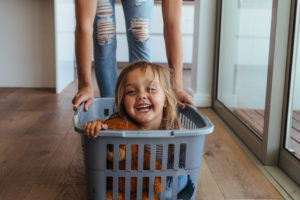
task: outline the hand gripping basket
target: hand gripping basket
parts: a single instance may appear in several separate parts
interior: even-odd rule
[[[149,199],[154,199],[154,191],[153,186],[155,177],[160,177],[162,188],[160,195],[160,199],[165,199],[166,177],[172,177],[173,181],[172,192],[172,199],[195,199],[196,197],[198,178],[204,144],[205,135],[213,132],[214,126],[208,118],[197,111],[198,110],[188,104],[186,110],[179,110],[178,116],[185,129],[179,130],[131,131],[102,130],[97,139],[90,139],[86,136],[82,136],[86,170],[87,175],[89,199],[102,200],[106,199],[106,184],[108,177],[112,177],[113,195],[113,199],[118,199],[118,188],[119,178],[125,178],[125,199],[130,200],[130,179],[134,177],[137,181],[136,200],[142,200],[142,183],[144,177],[148,177],[149,189]],[[83,112],[83,105],[76,111],[73,118],[75,130],[81,134],[83,124],[89,121],[97,119],[103,119],[113,113],[113,98],[96,98],[94,103],[87,112]],[[138,145],[138,166],[137,170],[131,170],[131,145]],[[177,183],[179,175],[189,175],[190,179],[186,188],[177,195]],[[119,145],[126,145],[126,150],[125,169],[119,170]],[[150,146],[150,169],[146,170],[143,169],[143,155],[146,145]],[[113,169],[107,169],[107,145],[113,145]],[[161,169],[155,169],[156,150],[158,146],[162,147]],[[170,168],[168,150],[171,144],[173,153],[172,165]]]

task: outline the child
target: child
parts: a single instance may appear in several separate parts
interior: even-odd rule
[[[111,116],[109,120],[116,119],[121,119],[122,126],[112,128],[108,126],[103,121],[99,120],[88,122],[83,126],[84,133],[90,138],[96,138],[101,129],[122,129],[119,127],[126,127],[123,129],[130,129],[131,126],[135,126],[139,129],[150,130],[180,129],[180,123],[177,117],[177,100],[170,84],[170,76],[167,68],[154,64],[143,61],[139,61],[131,64],[125,68],[123,70],[120,74],[117,82],[115,94],[115,101],[117,112]],[[188,181],[188,176],[178,176],[178,193],[184,189]],[[168,185],[166,191],[166,199],[171,198],[172,190],[171,186],[172,179],[168,179]],[[161,147],[157,150],[162,154]]]

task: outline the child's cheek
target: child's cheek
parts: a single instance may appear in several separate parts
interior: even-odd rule
[[[126,98],[124,98],[124,106],[125,110],[129,115],[131,112],[134,108],[134,102],[132,98],[128,97]]]

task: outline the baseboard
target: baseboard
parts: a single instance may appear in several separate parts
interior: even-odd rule
[[[192,95],[193,96],[193,100],[197,107],[211,107],[212,103],[212,97],[211,95],[199,94],[195,93],[190,95]],[[189,93],[192,93],[188,91],[186,91]]]

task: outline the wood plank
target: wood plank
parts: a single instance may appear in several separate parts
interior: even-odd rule
[[[293,151],[296,153],[294,155],[300,159],[300,136],[299,132],[294,129],[290,129],[290,139],[288,141],[287,148],[288,148]]]
[[[23,99],[23,103],[22,104],[18,109],[19,110],[41,110],[46,111],[44,110],[50,111],[55,109],[56,105],[55,98],[56,100],[56,95],[53,90],[43,89],[33,89],[27,88],[29,89],[22,90],[23,95],[27,97]],[[30,93],[30,95],[27,94]]]
[[[261,116],[264,118],[264,114],[265,110],[259,109],[255,109],[255,113],[256,112]]]
[[[205,158],[202,158],[202,161],[199,174],[198,182],[197,195],[196,199],[199,200],[224,200],[223,194],[222,193],[219,189],[217,184],[206,163]]]
[[[253,129],[261,136],[263,135],[263,117],[261,115],[254,113],[256,112],[249,109],[235,109],[234,112],[240,119],[244,121],[247,125]]]
[[[300,132],[296,131],[298,130],[292,129],[290,137],[292,138],[290,139],[292,139],[297,143],[298,143],[299,146],[300,142]],[[300,147],[299,148],[300,150]]]
[[[300,115],[300,110],[294,110],[295,113],[299,115]]]
[[[28,129],[35,123],[38,123],[39,119],[46,114],[42,111],[14,111],[10,112],[2,112],[5,113],[0,116],[0,125],[1,129],[0,136],[2,138],[13,138],[17,140],[22,136],[23,136]]]
[[[0,186],[0,199],[12,199],[14,198],[9,198],[7,197],[14,194],[12,193],[22,193],[23,191],[24,190],[18,189],[17,191],[16,187],[17,189],[18,180],[14,180],[9,178],[11,173],[14,171],[15,166],[22,167],[22,166],[18,164],[18,160],[22,157],[22,153],[20,152],[24,152],[30,145],[30,143],[23,141],[17,141],[13,143],[13,147],[18,147],[10,150],[11,151],[7,151],[7,147],[4,151],[5,153],[0,156]],[[10,191],[8,191],[5,185],[6,185],[6,181],[8,182],[7,184],[11,186]],[[26,189],[25,188],[25,193],[29,191],[30,187]],[[28,186],[27,184],[23,183],[23,188],[25,185]]]
[[[299,122],[300,122],[300,111],[298,111],[294,110],[293,113],[293,119]]]
[[[294,122],[294,119],[292,123],[292,128],[290,130],[290,135],[291,139],[296,140],[294,141],[300,144],[300,123],[298,124]],[[300,151],[299,152],[300,154]]]
[[[261,134],[263,133],[264,121],[264,116],[260,114],[255,110],[250,109],[248,113],[248,114],[251,118],[254,121],[259,125]]]
[[[60,95],[57,95],[53,89],[49,89],[27,88],[18,89],[6,96],[0,96],[0,110],[21,110],[25,111],[32,110],[41,110],[45,111],[64,110],[68,108],[72,109],[71,101],[76,90],[67,90],[63,91]]]
[[[58,135],[52,135],[48,133],[44,135],[37,137],[30,135],[24,136],[20,142],[29,144],[21,149],[20,150],[19,146],[14,146],[17,150],[9,157],[5,159],[9,160],[13,160],[9,166],[4,166],[6,170],[5,170],[4,174],[2,171],[0,178],[1,181],[0,186],[0,192],[5,199],[24,199],[31,189],[36,179],[41,173],[43,168],[48,164],[53,153],[62,140],[62,136]]]
[[[13,144],[9,145],[5,145],[7,146],[6,149],[0,151],[4,152],[0,157],[0,166],[1,164],[0,171],[0,181],[1,179],[0,185],[1,186],[1,184],[4,184],[5,177],[6,177],[13,171],[15,166],[20,166],[18,163],[18,159],[19,161],[22,157],[24,152],[25,151],[30,148],[31,144],[32,143],[28,140],[27,140],[21,139],[23,140],[16,140]],[[1,187],[0,188],[0,195],[1,193]]]
[[[70,107],[68,110],[64,111],[56,111],[46,112],[44,115],[40,117],[38,121],[34,122],[27,132],[31,132],[37,134],[39,133],[37,132],[48,131],[52,131],[54,135],[55,134],[66,134],[70,129],[74,130],[74,128],[72,118],[74,112]]]
[[[288,142],[288,148],[289,148],[295,152],[295,153],[294,155],[300,159],[300,144],[296,141],[298,140],[293,139],[293,137],[291,137],[291,138]]]
[[[85,187],[85,185],[73,185],[61,184],[57,185],[47,184],[35,184],[30,192],[27,196],[25,200],[32,200],[36,199],[47,200],[86,200],[88,199]]]
[[[263,122],[263,111],[261,110],[241,109],[236,109],[235,112],[237,115],[251,127],[259,133],[258,131],[263,131],[263,127],[261,122]],[[300,147],[298,147],[300,143],[300,114],[298,117],[297,111],[294,111],[293,114],[292,126],[290,134],[290,140],[293,140],[293,142],[290,142],[289,147],[295,151],[296,151],[296,154],[300,154]]]
[[[49,110],[53,110],[55,105],[55,101],[54,101],[57,95],[55,93],[53,89],[49,89],[29,88],[21,88],[23,89],[18,89],[15,91],[6,96],[1,99],[0,103],[0,110],[45,110],[46,108]]]
[[[300,160],[300,119],[296,111],[294,111],[293,114],[292,126],[290,130],[290,137],[288,143],[288,148],[293,150],[294,152],[295,150],[295,156],[299,158]]]
[[[259,170],[238,145],[229,134],[224,124],[211,110],[205,109],[201,109],[201,112],[210,118],[213,122],[215,126],[215,130],[213,134],[206,136],[206,140],[204,152],[204,157],[209,168],[217,184],[225,199],[282,199],[281,195],[278,192],[271,184],[261,173]]]
[[[14,146],[16,144],[16,140],[12,138],[9,139],[5,138],[1,138],[0,141],[0,166],[1,164],[2,158],[4,158],[8,151],[9,147]],[[1,174],[1,169],[0,172]]]
[[[64,142],[62,142],[52,156],[48,165],[44,168],[42,172],[35,182],[37,184],[84,184],[86,183],[84,162],[82,149],[81,146],[81,136],[72,130],[71,129],[63,139]]]
[[[292,128],[294,129],[300,133],[300,122],[299,122],[293,118],[292,123]]]
[[[3,111],[10,111],[18,109],[19,106],[21,106],[23,99],[24,98],[20,98],[19,92],[23,89],[16,89],[12,90],[9,92],[4,92],[8,90],[5,88],[1,88],[1,92],[3,89],[4,91],[0,93],[0,110]]]
[[[15,92],[15,91],[19,89],[15,88],[9,88],[1,87],[0,93],[0,97],[3,98],[4,98]]]

